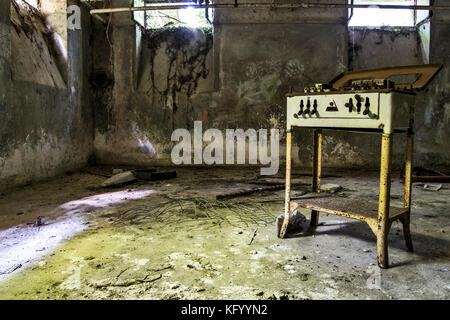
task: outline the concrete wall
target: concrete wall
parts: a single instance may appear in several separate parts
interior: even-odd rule
[[[356,69],[424,63],[423,51],[416,31],[346,30],[346,10],[302,9],[233,10],[216,10],[212,37],[206,32],[188,30],[183,28],[142,33],[134,24],[130,13],[113,14],[109,28],[93,19],[90,43],[87,28],[69,33],[69,71],[68,92],[46,88],[41,90],[50,96],[30,99],[40,101],[37,105],[46,105],[51,99],[62,117],[64,130],[60,127],[51,129],[52,133],[65,141],[57,145],[79,147],[81,151],[74,157],[68,157],[66,152],[58,151],[57,169],[49,169],[50,165],[43,160],[40,166],[46,169],[39,176],[47,176],[87,159],[93,137],[95,156],[98,163],[151,165],[157,163],[170,164],[171,134],[175,128],[192,129],[194,120],[203,120],[205,128],[279,128],[281,135],[280,151],[283,158],[285,131],[285,94],[291,90],[300,92],[305,84],[328,81],[348,67]],[[417,142],[416,161],[423,161],[428,165],[448,165],[450,161],[446,137],[448,133],[448,92],[449,74],[447,65],[425,93],[419,95],[416,120]],[[379,165],[379,139],[375,137],[342,133],[325,134],[324,141],[324,166],[373,168]],[[448,38],[448,17],[435,14],[432,24],[430,62],[447,62],[449,51],[442,43]],[[294,134],[294,164],[304,166],[310,165],[312,136],[310,131],[299,129]],[[44,124],[54,112],[50,110],[35,127],[26,126],[23,135],[52,127]],[[400,167],[404,147],[402,139],[395,139],[395,164]],[[1,79],[8,79],[9,64],[1,62]],[[12,91],[1,89],[1,100],[5,102]],[[128,6],[128,0],[114,2],[115,6]],[[31,152],[23,158],[26,165],[33,157]],[[92,48],[92,68],[89,64],[89,44]],[[93,122],[96,132],[89,131]],[[90,19],[86,12],[83,19]],[[13,141],[22,142],[23,137]]]
[[[68,68],[69,79],[67,88],[62,88],[25,81],[12,80],[10,65],[14,65],[15,56],[11,54],[11,45],[13,28],[11,24],[9,1],[1,1],[0,8],[0,45],[2,49],[0,55],[0,134],[0,191],[17,186],[47,178],[84,165],[92,152],[93,129],[92,114],[88,91],[88,76],[90,55],[89,50],[89,15],[84,11],[84,19],[81,30],[69,31],[68,36],[68,44],[70,52]],[[20,43],[16,48],[21,49]]]
[[[444,68],[425,90],[418,93],[415,108],[415,129],[416,133],[415,148],[415,164],[424,164],[428,166],[448,166],[450,162],[450,145],[447,138],[449,134],[449,98],[449,63],[450,50],[447,44],[450,35],[448,31],[449,23],[442,15],[436,14],[433,18],[431,24],[430,63],[444,63]],[[351,59],[350,64],[355,69],[375,68],[400,65],[410,65],[427,63],[426,51],[422,50],[422,43],[418,33],[415,29],[383,30],[373,30],[362,28],[352,28],[349,33],[350,37],[350,44],[349,51]],[[399,135],[395,142],[395,158],[397,165],[403,161],[404,141],[403,135]],[[361,143],[360,150],[366,151],[368,155],[375,157],[380,144],[377,138],[368,138],[366,143],[377,148],[365,148]]]
[[[450,135],[450,34],[450,10],[444,10],[439,12],[435,12],[431,20],[430,59],[430,63],[443,63],[444,67],[424,93],[420,95],[416,105],[416,120],[415,124],[416,132],[416,159],[428,165],[444,165],[448,166],[450,163],[450,142],[448,138]],[[440,0],[436,0],[435,5],[448,5],[448,1]]]
[[[418,31],[414,28],[400,28],[396,29],[388,28],[369,28],[353,27],[349,29],[349,70],[355,70],[379,68],[406,65],[415,65],[427,63],[422,51]],[[363,135],[348,133],[340,133],[336,136],[342,141],[347,141],[353,154],[354,160],[349,163],[368,168],[376,168],[379,164],[379,157],[381,146],[381,140],[379,135]],[[393,161],[395,167],[398,168],[403,164],[405,152],[405,134],[394,135]],[[391,79],[395,81],[407,82],[410,79]]]
[[[283,140],[285,132],[285,94],[290,90],[302,90],[303,86],[311,82],[327,81],[346,69],[347,59],[346,10],[322,10],[288,9],[240,10],[216,10],[212,43],[209,35],[199,31],[195,32],[184,29],[149,34],[143,37],[142,50],[136,67],[136,31],[132,23],[130,14],[122,13],[113,16],[112,32],[114,72],[109,104],[103,105],[101,115],[97,113],[95,146],[97,161],[101,163],[119,163],[148,164],[157,162],[170,163],[170,152],[173,145],[169,140],[173,129],[180,128],[192,129],[194,120],[204,119],[204,128],[213,127],[221,129],[248,128],[279,128]],[[296,148],[295,157],[298,164],[309,158],[308,147]],[[296,136],[300,145],[311,139],[310,133],[299,130]],[[94,51],[94,60],[105,53]],[[117,6],[126,5],[125,1],[113,3]],[[344,156],[346,150],[339,148],[339,155]],[[100,33],[94,42],[104,37],[104,33]],[[109,101],[103,94],[100,101]]]
[[[102,163],[146,164],[158,162],[169,164],[171,147],[170,137],[174,128],[192,126],[198,110],[203,105],[198,100],[204,88],[210,86],[214,79],[210,71],[211,57],[211,36],[199,31],[194,31],[187,29],[176,29],[153,33],[140,36],[140,30],[135,27],[130,14],[121,13],[113,15],[110,31],[95,21],[93,57],[93,68],[94,88],[92,92],[95,103],[95,122],[96,126],[95,145],[96,161]],[[128,5],[127,1],[118,1],[113,4],[119,6]],[[211,93],[207,93],[204,101],[211,102]],[[136,43],[136,39],[141,39],[142,43]]]

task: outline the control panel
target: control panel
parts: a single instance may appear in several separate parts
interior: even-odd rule
[[[288,129],[290,126],[309,127],[356,128],[381,129],[387,133],[395,129],[403,129],[408,128],[413,117],[414,93],[399,92],[389,90],[377,91],[374,90],[370,92],[364,91],[357,92],[345,91],[336,91],[298,94],[289,94],[287,100],[287,121]]]

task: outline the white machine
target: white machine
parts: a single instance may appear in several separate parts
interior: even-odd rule
[[[415,92],[424,88],[442,67],[441,63],[430,65],[408,66],[348,72],[340,75],[327,84],[318,83],[305,88],[303,93],[293,93],[287,94],[287,129],[295,126],[322,128],[360,129],[374,129],[386,133],[391,133],[397,130],[403,131],[412,128],[412,122],[414,115],[414,104]],[[393,82],[389,78],[407,75],[418,76],[413,83],[402,84]]]
[[[405,130],[412,126],[411,122],[414,116],[414,99],[415,93],[395,91],[394,89],[378,89],[380,90],[362,91],[336,91],[296,94],[288,94],[287,103],[287,127],[297,126],[302,127],[331,128],[362,129],[380,129],[386,132],[392,132],[395,130]]]

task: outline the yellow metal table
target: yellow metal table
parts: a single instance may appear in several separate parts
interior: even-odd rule
[[[404,208],[390,206],[392,142],[394,133],[382,133],[379,193],[378,204],[370,203],[366,201],[345,199],[337,197],[325,197],[291,201],[290,193],[291,177],[291,161],[292,129],[287,129],[286,154],[286,180],[285,203],[285,219],[279,235],[282,239],[285,235],[290,214],[299,207],[311,209],[311,217],[310,222],[311,226],[318,226],[319,212],[338,215],[366,222],[377,238],[377,247],[378,265],[382,268],[388,268],[388,235],[393,221],[400,220],[403,225],[403,231],[407,249],[413,251],[410,229],[411,183],[413,148],[413,132],[411,128],[407,131],[406,160],[404,186]],[[312,192],[320,193],[320,184],[322,155],[322,129],[314,129],[314,142]]]
[[[388,268],[388,235],[393,221],[398,220],[403,224],[404,236],[408,250],[413,251],[410,230],[411,184],[413,149],[413,131],[415,91],[425,88],[442,67],[442,63],[429,65],[405,66],[347,72],[338,76],[329,84],[316,84],[312,87],[306,87],[303,93],[291,93],[287,95],[286,180],[285,205],[285,218],[279,235],[282,239],[285,235],[291,213],[298,207],[311,209],[311,226],[318,226],[319,211],[360,220],[367,223],[377,238],[377,249],[378,263],[381,268]],[[291,201],[290,193],[291,181],[291,157],[292,131],[295,126],[314,129],[313,175],[312,192],[320,192],[320,185],[322,154],[322,137],[324,129],[339,129],[351,131],[380,133],[382,137],[381,150],[381,160],[378,204],[339,198],[316,198]],[[392,142],[394,133],[406,132],[407,136],[405,176],[404,181],[404,204],[402,208],[390,206]],[[399,75],[419,75],[413,83],[402,84],[389,82],[390,77]]]

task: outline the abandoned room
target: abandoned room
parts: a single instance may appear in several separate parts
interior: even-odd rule
[[[408,299],[445,300],[450,298],[450,2],[442,0],[213,0],[209,1],[133,0],[0,0],[0,300],[106,300],[125,299],[160,300],[398,300]]]

